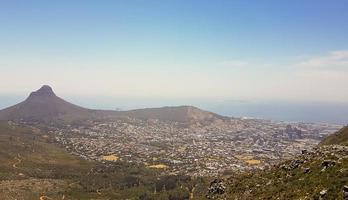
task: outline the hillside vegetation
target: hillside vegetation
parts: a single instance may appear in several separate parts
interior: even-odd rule
[[[69,185],[79,177],[83,176],[91,169],[94,164],[80,159],[65,152],[65,150],[59,148],[50,143],[51,136],[41,133],[38,129],[27,127],[23,127],[5,122],[0,122],[0,199],[39,199],[39,196],[43,196],[47,194],[54,194],[53,197],[58,197],[58,194],[62,194],[69,190]]]
[[[336,144],[348,146],[348,126],[346,126],[342,128],[342,129],[335,133],[331,135],[330,135],[323,140],[320,144],[323,145],[327,145]]]
[[[319,146],[311,152],[303,151],[303,154],[292,160],[286,161],[263,171],[259,171],[251,173],[237,174],[224,180],[212,182],[209,195],[210,199],[299,199],[306,199],[339,200],[348,199],[348,146],[336,145],[336,141],[339,144],[347,144],[335,138],[341,137],[344,132],[345,135],[347,128],[340,131],[335,137],[330,137],[330,145]]]

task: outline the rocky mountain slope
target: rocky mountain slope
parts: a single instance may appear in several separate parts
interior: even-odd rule
[[[336,144],[348,146],[348,126],[346,126],[342,128],[342,129],[335,133],[331,135],[330,135],[323,140],[320,144],[323,145],[327,145]]]
[[[317,199],[348,200],[348,152],[347,139],[347,126],[336,133],[329,136],[317,147],[312,151],[307,151],[303,150],[301,155],[293,159],[281,163],[263,171],[258,171],[233,175],[231,177],[211,182],[207,195],[208,199],[301,199]]]

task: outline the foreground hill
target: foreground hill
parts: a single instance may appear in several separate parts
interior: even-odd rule
[[[342,129],[335,133],[331,135],[330,135],[323,140],[320,144],[323,145],[327,145],[336,144],[348,146],[348,126],[346,126],[342,128]]]
[[[33,199],[37,200],[40,196],[51,195],[56,199],[62,199],[60,193],[71,190],[71,183],[75,182],[76,177],[83,176],[91,169],[94,164],[80,159],[67,153],[66,151],[55,146],[50,143],[50,135],[43,134],[38,129],[19,126],[5,122],[0,122],[0,199],[8,199],[29,200]]]
[[[284,162],[267,170],[250,173],[237,174],[227,179],[212,182],[207,195],[212,199],[248,199],[252,200],[257,199],[313,199],[342,200],[348,198],[348,148],[344,146],[326,146],[319,148],[312,152],[307,152],[295,159]]]
[[[301,155],[291,160],[286,161],[274,166],[267,170],[248,173],[236,174],[224,180],[215,179],[210,185],[207,196],[211,199],[304,199],[339,200],[348,200],[348,152],[347,139],[348,128],[344,127],[339,131],[325,138],[321,144],[312,151],[303,150]]]
[[[223,119],[226,118],[216,114],[190,106],[167,107],[159,108],[150,108],[126,111],[96,110],[84,108],[68,102],[57,96],[53,91],[51,87],[44,85],[39,90],[32,92],[26,100],[20,103],[0,111],[0,120],[12,120],[17,121],[21,120],[28,121],[51,122],[68,122],[85,120],[89,119],[94,120],[103,120],[123,118],[126,117],[142,119],[154,119],[184,123],[191,123],[200,122],[204,124]]]

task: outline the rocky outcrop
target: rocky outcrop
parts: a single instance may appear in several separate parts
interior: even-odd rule
[[[246,173],[235,175],[227,180],[227,186],[225,194],[228,194],[226,199],[314,199],[343,199],[348,200],[348,187],[346,183],[348,175],[348,147],[339,145],[330,145],[326,146],[319,146],[311,150],[305,150],[293,160],[289,160],[273,166],[269,169],[250,173]]]
[[[226,190],[226,187],[223,180],[221,179],[215,179],[215,180],[211,182],[209,187],[208,190],[208,194],[205,196],[209,199],[223,199],[222,195],[224,195]]]
[[[324,189],[320,191],[319,196],[319,200],[323,200],[326,199],[327,193],[327,189]]]
[[[342,190],[343,194],[343,198],[344,200],[348,200],[348,187],[346,184],[343,188],[343,192]]]

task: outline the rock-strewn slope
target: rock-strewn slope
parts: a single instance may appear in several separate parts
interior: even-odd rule
[[[348,126],[346,126],[342,128],[342,129],[335,133],[331,135],[330,135],[323,140],[320,144],[322,145],[326,145],[337,144],[348,146]]]
[[[212,194],[208,191],[207,197],[211,199],[299,199],[329,199],[336,200],[348,199],[348,171],[348,147],[337,145],[319,147],[312,152],[304,151],[300,156],[295,159],[284,162],[267,170],[253,173],[237,174],[225,180],[223,184],[227,186],[223,194]]]

